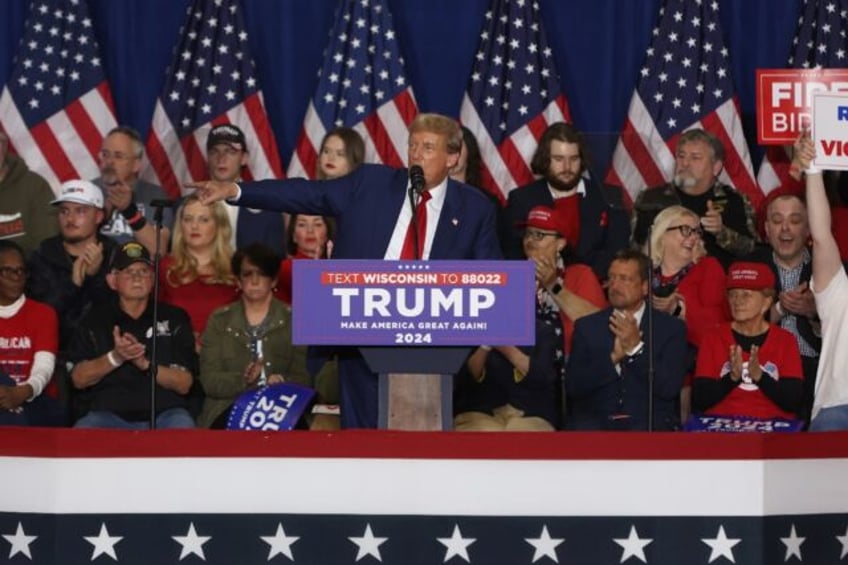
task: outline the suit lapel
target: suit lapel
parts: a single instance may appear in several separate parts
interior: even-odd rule
[[[456,182],[449,179],[446,189],[445,198],[430,253],[430,259],[446,259],[457,256],[456,249],[457,238],[462,228],[462,212],[464,204],[460,188]]]

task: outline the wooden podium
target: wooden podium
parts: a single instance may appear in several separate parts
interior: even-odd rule
[[[379,396],[378,427],[384,429],[424,431],[451,430],[453,426],[453,374],[459,371],[470,351],[469,347],[361,347],[360,351],[372,371],[378,374]]]

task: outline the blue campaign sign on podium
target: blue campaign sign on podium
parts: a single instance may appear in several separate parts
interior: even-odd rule
[[[300,260],[293,264],[293,343],[305,345],[357,346],[372,372],[379,374],[379,407],[378,424],[381,428],[413,430],[443,430],[452,428],[452,378],[465,360],[472,345],[531,345],[535,343],[535,278],[533,264],[528,261],[394,261],[372,260]]]
[[[413,346],[529,345],[535,342],[534,272],[530,261],[394,261],[372,260],[303,260],[293,262],[293,304],[309,304],[307,308],[293,308],[293,343],[310,345]]]

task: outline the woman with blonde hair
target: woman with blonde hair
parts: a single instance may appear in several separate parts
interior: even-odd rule
[[[690,357],[689,372],[681,394],[681,420],[688,418],[691,395],[691,375],[698,348],[704,335],[720,323],[730,320],[725,291],[725,273],[718,260],[706,254],[699,217],[692,210],[676,205],[664,209],[655,218],[650,235],[650,250],[644,249],[651,259],[653,268],[651,282],[654,308],[680,318],[686,323]]]
[[[231,243],[232,228],[224,205],[220,202],[209,205],[202,204],[198,196],[193,194],[185,198],[177,213],[170,255],[163,258],[159,272],[159,297],[164,302],[181,307],[189,314],[195,336],[199,338],[212,311],[235,300],[237,296],[238,288],[230,266],[230,262],[234,251]]]

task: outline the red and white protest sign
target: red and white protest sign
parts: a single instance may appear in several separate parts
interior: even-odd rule
[[[848,93],[848,69],[756,69],[756,100],[758,143],[764,145],[775,145],[792,144],[802,129],[811,125],[812,119],[812,101],[814,94],[819,92],[832,93]]]

